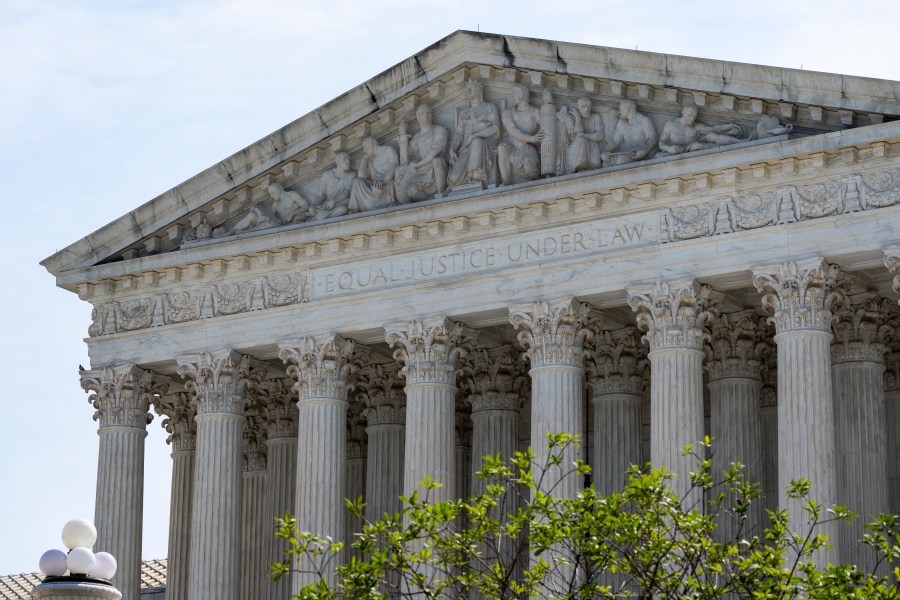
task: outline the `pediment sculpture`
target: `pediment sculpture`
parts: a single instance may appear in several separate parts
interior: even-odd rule
[[[486,98],[483,81],[471,77],[464,81],[464,101],[436,116],[434,107],[426,102],[416,105],[414,125],[402,118],[390,131],[366,132],[355,149],[335,150],[331,169],[284,183],[274,176],[264,185],[265,193],[243,212],[212,228],[206,219],[186,233],[183,242],[335,218],[546,178],[576,174],[729,146],[789,134],[793,127],[766,113],[736,122],[708,124],[699,120],[700,108],[688,102],[678,107],[679,117],[644,112],[635,99],[623,98],[613,102],[580,94],[557,100],[549,89],[541,88],[536,92],[524,84],[510,82],[498,103]]]

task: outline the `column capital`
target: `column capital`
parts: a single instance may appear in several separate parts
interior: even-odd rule
[[[762,377],[761,367],[763,354],[767,349],[764,339],[767,330],[765,317],[757,315],[754,310],[749,309],[730,313],[718,313],[713,317],[710,325],[711,335],[709,343],[706,347],[707,362],[706,368],[710,381],[731,378],[741,378],[761,381]]]
[[[297,406],[296,395],[293,388],[293,380],[289,378],[283,379],[278,378],[265,381],[267,393],[266,413],[268,424],[268,439],[283,438],[296,438],[298,431],[298,415],[299,411]]]
[[[895,308],[894,302],[887,300],[883,301],[876,292],[869,291],[857,294],[847,295],[843,306],[835,311],[832,326],[834,338],[831,348],[833,364],[848,362],[872,362],[880,364],[884,363],[885,344],[894,333],[894,328],[886,323],[889,312]]]
[[[98,422],[100,428],[117,426],[135,428],[144,430],[153,418],[149,411],[150,404],[154,398],[167,392],[170,380],[151,371],[141,369],[133,365],[121,365],[119,366],[80,371],[81,387],[91,394],[88,400],[96,410],[93,417]]]
[[[197,406],[197,414],[224,413],[242,416],[248,388],[257,384],[266,375],[266,368],[247,355],[242,355],[229,349],[212,352],[203,352],[177,356],[178,374],[185,379],[185,387],[194,395]]]
[[[157,413],[164,416],[161,425],[168,434],[167,443],[172,445],[173,451],[195,450],[196,444],[196,423],[194,419],[196,415],[196,406],[192,400],[191,394],[184,392],[180,392],[154,398],[153,405]]]
[[[588,382],[593,391],[593,396],[616,393],[621,393],[642,396],[644,387],[644,377],[648,363],[645,353],[640,342],[640,336],[635,327],[626,327],[614,330],[600,330],[595,333],[587,359]]]
[[[324,335],[304,337],[279,342],[279,357],[288,365],[287,374],[296,380],[294,388],[298,395],[298,404],[316,398],[328,398],[346,402],[351,377],[355,370],[353,363],[354,342],[337,334],[324,334]]]
[[[430,383],[455,385],[457,363],[474,345],[477,339],[477,332],[467,328],[462,324],[443,317],[432,318],[384,325],[386,340],[389,346],[396,349],[393,356],[396,361],[401,364],[400,375],[405,377],[407,384]]]
[[[268,433],[268,424],[264,412],[264,406],[268,400],[265,396],[257,391],[251,391],[248,400],[245,405],[244,420],[244,425],[242,433],[242,463],[244,472],[265,470],[267,462],[266,445]]]
[[[591,330],[587,327],[590,315],[590,306],[571,297],[566,297],[548,301],[543,300],[509,307],[509,319],[514,328],[519,331],[518,340],[526,349],[525,353],[533,368],[551,365],[564,365],[582,368],[584,359],[584,341],[593,335]]]
[[[366,420],[369,426],[389,424],[405,424],[405,403],[406,399],[403,387],[403,381],[399,375],[400,367],[396,362],[385,364],[370,364],[360,372],[357,398],[364,406],[361,416]]]
[[[466,395],[466,403],[471,405],[472,414],[492,410],[519,412],[530,393],[530,381],[524,369],[524,363],[518,353],[510,346],[506,345],[492,349],[476,349],[467,359],[460,378],[461,388]]]
[[[752,268],[754,286],[762,295],[761,305],[764,310],[771,313],[777,334],[800,330],[814,330],[831,333],[832,309],[840,307],[843,301],[843,296],[837,281],[839,270],[837,266],[826,263],[823,258],[818,257],[805,260]]]
[[[629,304],[636,315],[635,319],[639,329],[647,332],[643,339],[648,342],[651,352],[667,348],[678,348],[702,350],[706,335],[703,327],[711,319],[711,313],[707,310],[711,303],[712,289],[707,285],[701,285],[692,279],[670,281],[660,281],[650,286],[626,289]]]

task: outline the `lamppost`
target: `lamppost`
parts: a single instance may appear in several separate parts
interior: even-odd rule
[[[74,519],[65,524],[62,531],[62,540],[69,552],[56,549],[49,550],[41,556],[39,564],[41,572],[44,576],[43,581],[32,590],[32,597],[36,599],[61,600],[121,600],[122,595],[109,581],[116,573],[117,565],[115,558],[107,552],[93,552],[93,546],[97,538],[97,530],[91,522],[85,519]]]

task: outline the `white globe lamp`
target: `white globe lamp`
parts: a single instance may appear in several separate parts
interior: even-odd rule
[[[39,563],[40,570],[45,576],[54,577],[64,576],[68,568],[67,563],[67,556],[63,551],[56,549],[50,549],[41,556]]]
[[[71,520],[64,525],[62,532],[62,540],[66,547],[70,549],[81,547],[91,549],[96,541],[97,537],[97,531],[93,523],[86,519],[80,518]]]
[[[90,573],[91,576],[99,579],[110,580],[115,575],[117,568],[117,561],[112,555],[106,552],[99,552],[95,554],[96,565]]]
[[[96,560],[92,551],[86,547],[76,547],[71,549],[67,557],[67,563],[69,571],[72,575],[81,575],[86,576],[93,571],[96,565]]]

